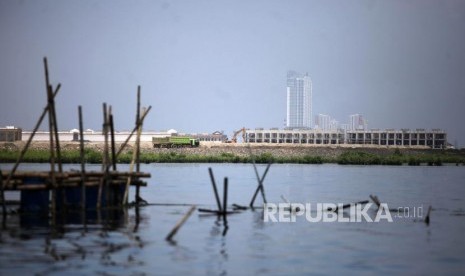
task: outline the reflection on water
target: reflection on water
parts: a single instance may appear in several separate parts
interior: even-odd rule
[[[107,273],[105,269],[98,269],[104,267],[121,268],[126,269],[139,266],[144,263],[138,259],[138,249],[144,248],[144,242],[137,232],[139,222],[148,219],[136,216],[134,210],[116,208],[111,210],[80,212],[71,212],[57,215],[57,221],[51,222],[46,215],[38,213],[19,214],[10,216],[2,229],[0,239],[0,259],[2,275],[13,274],[29,274],[33,272],[39,275],[46,275],[73,271],[82,274]]]
[[[429,227],[418,218],[394,218],[394,222],[366,223],[311,223],[300,217],[293,223],[279,223],[263,222],[263,209],[248,210],[229,215],[226,222],[222,217],[195,212],[178,231],[171,243],[164,240],[166,236],[193,203],[202,208],[214,209],[216,205],[207,169],[211,165],[219,177],[228,176],[230,181],[228,202],[247,205],[257,185],[253,169],[250,165],[212,164],[149,164],[141,168],[153,175],[147,188],[142,190],[142,196],[150,203],[167,203],[126,209],[116,209],[99,212],[72,213],[62,217],[59,213],[53,223],[47,216],[11,215],[0,233],[0,275],[32,274],[43,275],[81,274],[118,275],[171,275],[175,274],[202,275],[270,274],[277,275],[339,274],[349,272],[356,274],[463,274],[465,270],[465,200],[464,169],[460,167],[407,167],[311,165],[272,165],[264,185],[268,201],[279,203],[282,195],[294,202],[309,203],[325,202],[346,203],[368,199],[368,194],[375,194],[391,208],[423,206],[424,211],[432,204],[433,210]]]

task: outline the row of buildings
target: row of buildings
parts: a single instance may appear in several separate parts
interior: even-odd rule
[[[418,146],[427,147],[435,149],[443,149],[448,147],[446,131],[438,129],[427,130],[425,129],[417,129],[413,130],[407,129],[396,130],[392,129],[381,130],[377,129],[367,130],[348,130],[294,129],[290,128],[284,129],[269,129],[257,128],[253,130],[249,129],[245,129],[244,143],[281,144],[335,145],[367,145],[390,146],[402,146],[413,147]],[[222,132],[218,131],[211,133],[190,134],[180,133],[174,130],[169,130],[162,132],[154,132],[150,131],[141,133],[141,141],[150,142],[153,137],[182,136],[188,136],[198,139],[202,142],[210,142],[223,143],[228,141],[228,137]],[[0,141],[16,141],[27,140],[32,133],[27,131],[23,131],[19,128],[13,128],[0,128]],[[90,142],[104,142],[104,137],[101,131],[94,131],[89,129],[83,132],[84,140]],[[79,141],[79,132],[75,129],[72,130],[59,132],[59,137],[61,141]],[[49,141],[49,132],[40,131],[34,135],[34,141]],[[130,133],[126,131],[121,131],[114,134],[115,142],[122,142],[126,140]],[[133,136],[131,141],[136,140]]]
[[[346,131],[341,129],[335,130],[303,129],[268,129],[258,128],[253,130],[246,130],[245,141],[243,142],[250,143],[281,144],[302,144],[325,145],[340,145],[344,144],[361,145],[396,146],[408,146],[406,147],[418,146],[429,147],[435,149],[444,149],[448,147],[447,139],[447,135],[445,131],[438,129],[427,130],[425,129],[417,129],[413,130],[407,129],[398,130],[392,129],[381,130],[377,129],[367,130],[350,130]]]
[[[153,137],[184,136],[189,136],[198,139],[202,142],[227,142],[227,136],[221,131],[216,131],[212,133],[192,133],[188,134],[184,133],[179,133],[175,130],[172,129],[167,131],[144,131],[141,135],[141,141],[146,142],[151,142]],[[33,133],[30,131],[24,131],[20,128],[18,128],[11,126],[4,128],[0,128],[0,142],[27,141]],[[88,129],[83,132],[83,139],[88,142],[104,142],[104,137],[101,131],[95,131],[91,129]],[[68,131],[59,131],[58,133],[60,141],[79,141],[79,130],[75,129]],[[50,133],[47,131],[37,131],[34,136],[33,141],[49,141],[50,137]],[[131,133],[128,131],[115,131],[114,136],[116,142],[124,142]],[[135,141],[135,135],[129,140],[131,141]]]

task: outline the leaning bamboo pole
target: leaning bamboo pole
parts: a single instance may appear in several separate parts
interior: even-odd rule
[[[52,187],[53,187],[52,192],[51,212],[52,214],[52,223],[54,224],[56,220],[56,191],[55,166],[55,152],[54,139],[55,141],[54,133],[55,125],[54,118],[53,113],[54,115],[54,101],[52,89],[52,86],[50,85],[49,78],[48,66],[46,57],[44,57],[44,65],[46,88],[47,98],[49,109],[48,115],[49,121],[50,157],[50,179]]]
[[[136,140],[136,148],[133,152],[133,154],[130,166],[130,173],[132,173],[133,172],[135,163],[140,161],[137,158],[138,151],[140,150],[140,138],[142,130],[143,121],[139,121],[138,123],[139,127],[137,131]],[[123,198],[123,204],[127,204],[129,190],[129,186],[132,180],[132,176],[130,174],[127,181]],[[136,198],[135,202],[138,203],[140,197],[139,192],[139,185],[136,185],[136,194],[135,198]],[[139,173],[139,166],[137,166],[137,168],[136,172]]]
[[[187,220],[195,210],[196,208],[195,204],[194,206],[193,204],[186,214],[182,217],[180,221],[178,221],[174,227],[170,232],[165,239],[168,241],[172,241],[172,239],[177,232],[180,228]]]
[[[129,135],[120,147],[117,153],[116,154],[116,158],[118,158],[122,151],[123,151],[127,144],[134,134],[138,129],[139,125],[141,125],[146,116],[149,112],[151,110],[151,106],[149,106],[142,114],[141,118],[138,124],[136,124],[136,125]]]
[[[21,152],[16,161],[5,182],[2,184],[6,186],[10,181],[15,173],[20,163],[28,149],[31,143],[34,136],[41,124],[46,115],[49,110],[49,105],[47,104],[37,122],[33,130]],[[58,84],[53,95],[54,99],[56,97],[62,85]]]

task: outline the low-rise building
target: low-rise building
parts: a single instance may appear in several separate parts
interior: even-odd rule
[[[438,129],[429,130],[421,129],[412,130],[408,129],[395,130],[391,129],[381,130],[377,129],[369,130],[330,130],[308,129],[286,129],[282,130],[276,129],[271,129],[267,130],[260,128],[261,129],[249,130],[246,131],[246,143],[260,143],[283,144],[305,144],[324,145],[355,144],[389,146],[425,146],[436,149],[447,148],[447,135],[445,131]]]
[[[4,128],[0,128],[0,142],[11,142],[18,141],[22,140],[22,130],[21,128],[17,128],[13,126],[8,126]]]

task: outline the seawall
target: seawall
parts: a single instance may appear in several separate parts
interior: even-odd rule
[[[155,149],[150,142],[141,142],[141,153],[172,153],[188,155],[211,156],[218,156],[226,154],[230,154],[241,157],[245,157],[250,156],[251,151],[254,155],[269,154],[275,157],[284,158],[291,158],[309,156],[318,156],[324,158],[336,158],[345,153],[357,152],[361,152],[373,154],[380,156],[386,156],[394,154],[414,155],[414,156],[446,154],[449,155],[465,157],[465,150],[444,150],[432,149],[425,147],[376,146],[366,145],[306,145],[284,144],[251,144],[250,145],[240,143],[236,144],[206,143],[202,143],[200,147],[194,148],[169,148]],[[15,151],[21,150],[26,143],[22,141],[16,142],[0,142],[0,150]],[[66,151],[79,150],[79,142],[60,142],[61,150]],[[33,141],[29,148],[32,150],[49,150],[49,143],[41,141]],[[86,142],[84,148],[99,151],[103,151],[103,143],[99,142]],[[128,144],[124,151],[129,153],[133,148],[133,144]],[[117,149],[122,143],[116,143]]]

